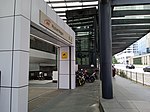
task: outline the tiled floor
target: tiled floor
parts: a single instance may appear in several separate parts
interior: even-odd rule
[[[43,94],[46,94],[48,92],[49,93],[53,92],[57,90],[57,83],[52,83],[52,80],[33,80],[29,81],[29,95],[28,100],[30,101],[36,98],[37,98]]]
[[[50,84],[46,84],[47,86],[48,87],[44,87],[44,83],[43,85],[32,85],[32,89],[30,85],[29,94],[29,99],[30,97],[29,103],[29,107],[28,112],[99,112],[98,106],[99,102],[99,91],[100,81],[96,81],[93,83],[87,83],[83,86],[77,88],[73,90],[59,90],[55,89],[55,90],[49,88],[48,85]],[[39,94],[37,96],[36,90]],[[36,95],[37,97],[34,96]]]
[[[44,84],[32,84],[29,89],[30,96],[28,97],[30,98],[29,103],[29,112],[99,112],[98,107],[99,102],[99,98],[100,98],[100,102],[105,112],[150,112],[150,87],[141,85],[127,79],[122,78],[118,76],[112,79],[113,81],[114,98],[109,100],[101,98],[100,81],[97,80],[96,82],[92,83],[88,83],[83,86],[79,87],[74,90],[58,90],[53,88],[57,85],[52,83],[51,88],[50,87],[50,83]],[[37,94],[37,97],[33,96]],[[39,94],[36,93],[38,92]]]

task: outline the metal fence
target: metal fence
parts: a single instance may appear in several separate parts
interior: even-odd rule
[[[125,78],[129,79],[136,82],[137,83],[141,83],[141,84],[150,86],[150,73],[145,73],[147,72],[144,73],[140,72],[142,73],[130,71],[121,69],[116,69],[117,71],[117,75],[118,75]]]

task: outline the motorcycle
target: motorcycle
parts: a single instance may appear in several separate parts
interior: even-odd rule
[[[85,84],[85,80],[84,76],[82,72],[77,71],[76,74],[76,87],[79,86],[81,86]]]
[[[85,73],[87,74],[83,76],[85,76],[85,81],[89,83],[93,83],[95,81],[96,77],[96,72],[93,72],[91,75],[87,73]]]

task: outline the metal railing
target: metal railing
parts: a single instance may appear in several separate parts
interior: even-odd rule
[[[1,85],[1,70],[0,72],[0,87]]]
[[[117,75],[122,76],[120,77],[125,77],[126,78],[136,82],[137,83],[141,83],[141,84],[150,86],[150,73],[146,73],[145,71],[145,73],[141,72],[140,74],[140,72],[136,72],[122,69],[116,69],[117,71]]]

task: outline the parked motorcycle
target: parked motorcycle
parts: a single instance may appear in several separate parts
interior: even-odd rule
[[[81,86],[85,84],[85,79],[83,73],[84,72],[78,71],[76,73],[76,86]]]
[[[85,76],[85,81],[91,83],[93,83],[95,81],[96,77],[96,72],[91,73],[93,74],[88,74],[88,72]]]

